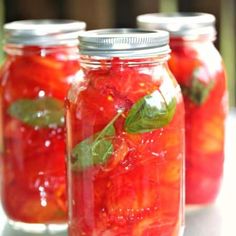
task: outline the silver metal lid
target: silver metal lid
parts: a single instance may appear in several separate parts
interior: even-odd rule
[[[48,20],[25,20],[12,22],[4,25],[4,37],[5,43],[21,45],[34,45],[45,46],[62,45],[66,44],[67,45],[78,45],[78,39],[79,31],[85,30],[86,26],[86,23],[81,21],[67,20]]]
[[[205,13],[194,13],[188,12],[190,13],[157,13],[147,14],[141,15],[137,17],[137,24],[139,28],[151,30],[166,30],[170,32],[171,36],[180,36],[192,38],[200,36],[206,36],[204,35],[215,37],[216,33],[215,26],[215,16],[211,14]]]
[[[99,30],[93,30],[80,33],[79,39],[80,43],[80,54],[84,55],[104,57],[140,57],[154,55],[166,54],[170,52],[169,43],[169,33],[165,31],[142,30],[138,29],[101,29]]]

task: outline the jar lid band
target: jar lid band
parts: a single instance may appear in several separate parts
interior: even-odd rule
[[[215,26],[215,16],[211,14],[205,13],[194,13],[188,12],[190,13],[157,13],[147,14],[141,15],[137,17],[137,24],[139,28],[157,30],[157,29],[162,30],[166,30],[170,32],[171,36],[175,36],[186,37],[192,38],[200,36],[210,36],[215,37],[216,33]]]
[[[166,54],[170,52],[169,43],[169,33],[165,31],[160,31],[133,29],[107,29],[93,30],[80,33],[79,39],[80,43],[80,54],[85,55],[105,57],[124,57],[128,56],[131,57],[151,55],[155,55]]]
[[[85,30],[86,26],[86,23],[81,21],[67,20],[23,20],[21,21],[17,21],[5,24],[4,27],[4,37],[5,43],[11,44],[30,45],[48,46],[68,44],[73,45],[78,45],[78,36],[80,31]]]

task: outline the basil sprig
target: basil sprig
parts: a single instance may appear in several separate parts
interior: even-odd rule
[[[113,147],[112,139],[115,135],[115,130],[114,123],[118,118],[121,114],[123,112],[119,112],[105,127],[104,129],[90,137],[82,141],[73,148],[71,156],[72,156],[71,162],[72,160],[72,169],[75,170],[82,170],[92,166],[100,164],[104,164],[107,160],[112,154],[114,150],[114,145]]]
[[[15,101],[17,102],[12,103],[8,109],[8,114],[13,117],[32,127],[38,127],[40,128],[58,126],[63,126],[64,124],[64,106],[63,102],[54,98],[50,97],[41,97],[43,98],[31,99],[22,99]]]
[[[199,69],[196,69],[193,73],[193,78],[192,78],[190,86],[185,86],[181,85],[181,87],[183,94],[189,98],[192,102],[198,105],[202,105],[207,99],[214,85],[214,81],[212,80],[209,81],[207,85],[206,83],[200,81],[199,78]]]
[[[149,132],[159,128],[163,127],[169,123],[172,119],[175,113],[176,107],[176,99],[171,93],[167,93],[167,91],[158,90],[148,95],[147,95],[136,102],[131,108],[126,118],[124,126],[125,131],[129,133],[140,133]],[[95,165],[101,165],[105,163],[114,151],[112,140],[116,134],[115,132],[114,123],[123,112],[123,111],[117,114],[105,127],[103,130],[84,140],[77,144],[72,151],[71,156],[72,170],[82,170]]]
[[[159,89],[151,94],[147,95],[134,104],[129,112],[125,122],[125,130],[129,133],[140,133],[149,132],[162,127],[168,124],[172,119],[175,113],[176,105],[176,101],[175,97],[168,98],[168,101]]]

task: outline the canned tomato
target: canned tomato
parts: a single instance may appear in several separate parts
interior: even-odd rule
[[[12,222],[23,223],[45,224],[51,224],[66,223],[67,217],[67,209],[65,185],[65,148],[64,99],[70,84],[77,75],[80,67],[78,49],[78,33],[85,28],[85,23],[68,20],[26,20],[9,23],[4,26],[5,36],[5,42],[4,49],[7,55],[5,63],[1,71],[0,100],[1,141],[2,185],[2,204],[6,214]]]
[[[227,111],[227,103],[226,80],[225,72],[221,57],[213,43],[216,37],[215,22],[215,18],[213,15],[204,13],[170,13],[168,14],[150,14],[138,16],[137,20],[139,27],[149,29],[164,29],[169,31],[171,36],[170,44],[172,51],[169,63],[170,68],[180,85],[183,93],[186,113],[185,119],[186,133],[186,203],[202,205],[213,203],[216,198],[219,191],[223,173],[224,153],[224,124]]]
[[[183,222],[183,212],[184,142],[184,111],[182,98],[179,86],[169,70],[167,64],[170,50],[168,45],[169,39],[168,33],[163,31],[149,31],[133,29],[103,29],[80,33],[80,42],[81,66],[80,77],[70,88],[66,105],[68,158],[69,216],[69,236],[86,235],[122,235],[139,236],[143,235],[176,236],[181,234]]]

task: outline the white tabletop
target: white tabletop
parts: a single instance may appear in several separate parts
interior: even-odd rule
[[[236,236],[236,175],[236,111],[231,111],[231,112],[227,120],[226,139],[226,155],[225,168],[224,179],[222,187],[221,192],[215,204],[208,208],[197,212],[193,212],[186,214],[186,225],[185,236]]]
[[[227,122],[226,149],[226,153],[225,172],[223,184],[221,192],[218,199],[215,204],[209,207],[202,210],[194,211],[190,212],[186,214],[186,225],[185,232],[184,236],[236,236],[236,168],[236,112],[232,111],[229,116]],[[14,229],[7,223],[6,218],[0,208],[0,236],[26,236],[41,235],[46,236],[50,235],[63,236],[67,236],[66,231],[59,233],[54,234],[45,232],[40,234],[35,234],[22,232]]]

